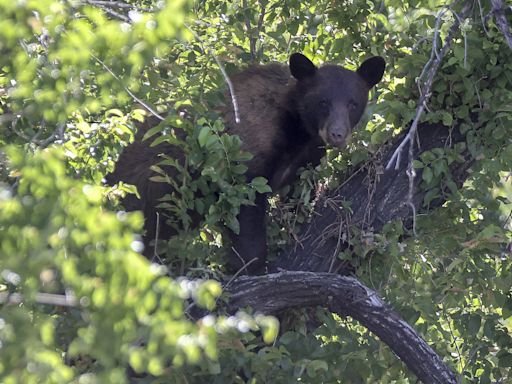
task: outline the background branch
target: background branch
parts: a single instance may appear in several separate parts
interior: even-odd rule
[[[263,29],[263,24],[266,13],[266,5],[262,0],[258,1],[260,8],[260,12],[257,24],[255,28],[252,27],[251,22],[248,3],[247,4],[247,0],[243,0],[242,5],[244,9],[244,19],[246,31],[248,35],[251,60],[250,62],[254,64],[258,62],[261,56],[261,48],[259,51],[256,46],[260,38],[260,35]]]
[[[128,23],[130,22],[130,18],[127,16],[119,12],[112,9],[112,5],[108,4],[110,2],[99,2],[91,0],[86,0],[86,3],[90,5],[98,8],[102,10],[106,13],[113,17]]]
[[[91,0],[86,0],[87,3],[91,5],[100,7],[104,10],[104,7],[125,9],[134,10],[141,12],[145,12],[149,13],[154,12],[154,10],[150,8],[137,7],[137,6],[119,1],[111,1]]]
[[[132,98],[135,101],[145,108],[150,113],[161,121],[165,120],[164,119],[158,112],[147,103],[145,102],[141,99],[136,96],[127,86],[122,86],[125,90]],[[117,81],[122,82],[122,81],[105,63],[93,54],[91,52],[91,57],[92,57],[108,72],[114,77]]]
[[[79,303],[76,298],[73,294],[68,294],[64,295],[58,294],[43,293],[39,292],[40,293],[36,293],[34,299],[35,303],[56,306],[73,307],[77,307]],[[0,292],[0,304],[13,305],[18,305],[26,301],[22,295],[18,293],[11,294],[7,292]]]

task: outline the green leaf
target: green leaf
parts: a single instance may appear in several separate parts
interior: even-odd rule
[[[433,173],[431,169],[429,168],[424,168],[422,172],[422,179],[428,183],[429,185],[433,178]]]
[[[144,135],[142,139],[144,141],[148,139],[157,133],[163,131],[164,127],[164,126],[159,124],[159,125],[153,127],[148,130]]]
[[[479,332],[481,325],[481,317],[475,314],[470,316],[468,322],[467,327],[469,334],[475,335]]]
[[[450,127],[453,123],[453,118],[452,114],[447,112],[443,112],[442,115],[442,121],[444,125]]]
[[[162,135],[157,138],[151,143],[151,147],[154,147],[160,144],[166,142],[164,143],[172,144],[178,146],[183,145],[183,142],[175,137],[167,134],[168,135]]]
[[[255,188],[258,193],[267,193],[271,192],[271,187],[267,184],[267,180],[263,177],[254,177],[251,182],[251,186]]]
[[[424,165],[421,161],[417,160],[413,160],[413,167],[416,169],[421,169],[425,166]]]
[[[198,136],[198,142],[201,147],[205,147],[207,142],[211,135],[211,130],[210,128],[205,126],[206,127],[202,127]]]
[[[439,191],[440,192],[439,188],[433,188],[429,190],[428,190],[425,195],[424,198],[424,206],[428,206],[433,200],[440,197]]]
[[[328,371],[328,363],[322,360],[312,360],[314,361],[310,361],[307,365],[307,372],[309,377],[313,378],[317,377],[318,370],[319,371],[324,371],[324,372]]]
[[[455,194],[459,191],[458,190],[456,183],[452,180],[446,180],[445,183],[445,185],[449,188],[451,193],[454,194]]]
[[[512,365],[512,353],[511,353],[505,352],[507,353],[500,354],[499,358],[498,356],[499,364],[498,362],[499,367],[506,368],[510,368]]]
[[[256,319],[262,331],[263,339],[265,343],[270,344],[275,342],[279,332],[279,321],[272,316],[265,316],[263,317],[257,317]]]
[[[235,234],[239,234],[240,230],[240,226],[239,222],[237,218],[232,216],[231,218],[230,216],[226,222],[226,224],[230,230],[231,229]]]
[[[143,362],[143,351],[139,349],[135,349],[130,352],[129,361],[130,365],[134,371],[139,373],[143,371],[144,367]]]

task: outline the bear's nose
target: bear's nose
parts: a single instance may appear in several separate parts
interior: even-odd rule
[[[345,135],[335,132],[330,132],[329,135],[329,140],[332,145],[338,147],[343,147],[345,144]]]

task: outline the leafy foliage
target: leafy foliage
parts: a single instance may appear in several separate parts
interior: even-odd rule
[[[399,382],[416,382],[387,348],[356,323],[319,310],[316,317],[322,325],[315,332],[307,332],[308,315],[298,312],[293,325],[277,338],[276,319],[255,315],[207,316],[194,323],[185,316],[187,306],[216,309],[221,292],[219,283],[207,279],[222,270],[223,225],[237,232],[237,210],[268,187],[263,179],[244,183],[245,163],[251,156],[240,151],[240,139],[229,135],[218,114],[230,101],[218,60],[229,74],[250,63],[285,62],[291,52],[302,51],[317,64],[332,61],[353,69],[369,55],[383,55],[388,63],[384,84],[378,87],[351,144],[342,153],[331,149],[320,169],[303,171],[300,181],[273,199],[269,237],[276,254],[308,219],[317,190],[340,183],[359,167],[380,167],[373,161],[384,143],[409,127],[415,116],[420,95],[416,81],[431,58],[432,45],[442,46],[462,4],[451,5],[441,1],[317,1],[314,5],[298,1],[250,0],[233,3],[214,1],[129,1],[124,9],[94,1],[77,2],[0,0],[0,145],[5,146],[0,163],[0,382],[124,382],[132,370],[132,380],[147,382]],[[352,229],[347,240],[353,253],[337,255],[357,263],[359,277],[386,298],[452,366],[464,384],[511,381],[512,331],[511,219],[512,119],[512,52],[490,16],[491,2],[479,1],[461,25],[435,79],[424,122],[441,123],[449,129],[462,129],[467,142],[426,152],[413,163],[426,193],[424,203],[426,213],[417,217],[417,236],[413,238],[400,223],[388,223],[381,233]],[[166,119],[145,136],[154,144],[165,143],[179,147],[187,159],[183,164],[162,156],[159,180],[175,187],[162,201],[179,235],[160,248],[170,256],[167,270],[140,257],[142,215],[113,212],[111,199],[134,190],[126,185],[105,189],[100,181],[112,168],[118,154],[133,138],[137,123],[155,112]],[[469,177],[461,188],[454,184],[449,164],[472,161]],[[428,211],[431,202],[442,197],[447,202],[439,209]],[[180,176],[173,181],[166,176],[165,166],[175,168]],[[199,231],[192,224],[196,213],[203,217]],[[187,133],[183,138],[171,133],[179,125]]]
[[[48,374],[47,381],[54,382],[68,381],[81,370],[67,366],[60,356],[65,350],[69,358],[92,359],[98,379],[119,382],[125,377],[124,368],[129,363],[136,371],[145,370],[153,374],[162,374],[166,360],[171,360],[177,368],[185,363],[197,363],[203,354],[211,359],[216,357],[214,322],[195,325],[184,319],[184,298],[193,297],[203,306],[213,308],[220,291],[219,284],[212,281],[203,283],[175,282],[165,277],[165,269],[149,265],[134,249],[140,248],[140,242],[133,234],[141,225],[141,215],[116,214],[102,209],[102,189],[66,177],[61,155],[55,150],[42,152],[36,156],[25,158],[22,151],[11,148],[8,152],[14,169],[19,169],[21,173],[15,197],[9,195],[9,189],[4,189],[2,202],[1,239],[2,255],[13,255],[4,259],[2,276],[6,285],[4,290],[24,296],[24,305],[18,308],[9,306],[2,307],[2,348],[8,358],[2,362],[1,371],[8,381],[16,378],[25,382],[40,381]],[[64,289],[73,291],[81,310],[62,311],[38,303],[38,294],[60,292]],[[56,339],[55,328],[62,328],[65,340]],[[68,316],[74,318],[74,322],[62,324]],[[25,222],[30,216],[30,226]],[[34,369],[24,369],[32,364]],[[24,334],[30,328],[32,333]]]

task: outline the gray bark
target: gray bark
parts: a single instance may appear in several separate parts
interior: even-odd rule
[[[323,307],[342,316],[351,316],[376,335],[393,350],[414,374],[423,382],[429,384],[456,384],[455,376],[434,351],[391,307],[383,302],[376,293],[353,277],[328,273],[296,272],[291,271],[259,276],[244,276],[237,278],[224,288],[229,295],[229,308],[234,312],[237,308],[251,306],[254,310],[267,314],[278,314],[289,308],[319,306]]]

